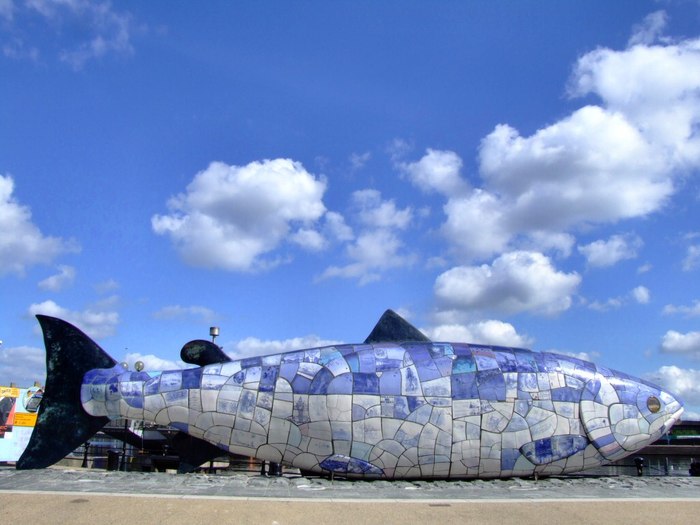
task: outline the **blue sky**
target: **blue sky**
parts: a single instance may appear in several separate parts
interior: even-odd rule
[[[118,360],[144,360],[149,368],[178,367],[179,348],[188,340],[207,336],[210,325],[221,326],[220,344],[234,357],[330,343],[363,341],[385,308],[393,308],[434,339],[500,344],[568,353],[662,383],[684,399],[690,412],[700,418],[700,211],[700,5],[696,2],[213,2],[0,0],[0,384],[42,381],[44,353],[34,314],[61,316],[84,329]]]

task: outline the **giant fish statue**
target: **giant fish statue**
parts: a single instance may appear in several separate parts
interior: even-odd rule
[[[387,311],[364,344],[344,344],[231,361],[217,346],[206,341],[191,342],[183,348],[183,357],[200,367],[158,372],[128,372],[76,327],[56,318],[37,316],[43,330],[47,356],[47,383],[35,430],[17,469],[43,468],[56,462],[89,438],[111,419],[126,418],[168,425],[224,450],[328,476],[374,479],[452,479],[522,477],[576,472],[624,458],[659,439],[681,417],[682,403],[662,389],[643,380],[571,357],[521,349],[459,343],[432,342],[392,311]]]

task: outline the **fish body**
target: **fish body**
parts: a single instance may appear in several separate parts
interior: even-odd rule
[[[72,390],[87,432],[111,419],[126,418],[167,425],[228,451],[321,474],[380,479],[451,479],[492,478],[577,472],[626,457],[660,438],[681,417],[682,403],[666,391],[643,380],[572,357],[513,348],[456,343],[388,341],[307,349],[260,357],[212,363],[197,368],[157,372],[130,372],[113,362],[81,371],[79,382]],[[56,339],[62,330],[71,333],[69,347],[81,340],[85,348],[95,345],[81,331],[58,319],[39,317],[45,333]],[[46,467],[41,447],[30,444],[17,468]],[[43,400],[51,397],[48,383]],[[37,438],[43,443],[51,436],[47,434]]]

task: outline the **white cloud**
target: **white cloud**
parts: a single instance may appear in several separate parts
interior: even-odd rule
[[[451,151],[443,151],[428,149],[424,157],[413,163],[400,163],[399,167],[415,185],[425,191],[435,191],[449,197],[464,193],[469,187],[465,180],[461,178],[460,173],[462,166],[462,159],[455,153]]]
[[[490,265],[455,267],[437,277],[434,288],[437,299],[444,310],[456,309],[461,311],[492,310],[508,313],[528,312],[549,315],[557,314],[568,309],[572,301],[571,297],[582,280],[577,273],[565,273],[557,271],[546,256],[535,252],[518,251],[504,254],[499,257]]]
[[[680,398],[683,402],[696,407],[700,407],[700,370],[690,369],[683,369],[676,366],[662,366],[657,371],[645,375],[645,379],[657,384]],[[684,414],[684,419],[688,419],[688,414]]]
[[[635,301],[641,304],[648,304],[650,301],[650,291],[646,287],[642,286],[638,286],[632,290],[631,295]]]
[[[639,274],[643,274],[649,272],[653,267],[653,265],[649,263],[646,263],[637,268],[637,273]]]
[[[501,252],[506,249],[513,233],[505,222],[504,205],[497,196],[477,188],[467,196],[449,199],[443,208],[447,218],[442,227],[442,232],[460,256],[470,259],[480,259]]]
[[[31,62],[38,62],[40,57],[40,53],[39,49],[26,43],[20,38],[15,37],[12,38],[2,46],[2,52],[5,57],[15,60],[27,60]]]
[[[369,189],[354,192],[352,196],[352,206],[357,220],[362,228],[359,234],[355,237],[339,215],[335,214],[332,226],[339,232],[343,232],[345,239],[353,239],[345,248],[346,256],[351,262],[343,266],[334,265],[327,267],[318,279],[320,280],[336,277],[358,279],[359,284],[363,285],[380,280],[384,272],[390,269],[408,266],[414,263],[416,257],[402,252],[404,246],[398,231],[407,229],[413,217],[412,208],[398,209],[393,200],[382,200],[380,191]]]
[[[13,1],[14,0],[0,0],[0,18],[3,18],[7,21],[12,21],[13,19],[15,7]]]
[[[304,228],[300,228],[299,230],[290,236],[290,241],[310,251],[320,251],[326,248],[327,244],[327,241],[322,234],[315,230]]]
[[[575,243],[575,239],[571,234],[543,231],[532,231],[522,243],[522,248],[532,251],[540,250],[545,251],[551,251],[563,258],[568,258]]]
[[[693,358],[700,358],[700,332],[689,332],[684,334],[670,329],[662,338],[661,345],[661,351],[665,353],[677,353],[687,355]]]
[[[443,208],[446,218],[441,231],[461,257],[482,259],[516,246],[542,251],[554,249],[566,255],[569,248],[566,230],[583,224],[615,222],[621,219],[643,216],[657,210],[673,192],[673,185],[659,154],[649,146],[641,133],[620,114],[607,112],[597,106],[588,106],[574,112],[571,116],[536,132],[532,137],[522,137],[510,126],[500,125],[482,141],[480,152],[480,172],[484,183],[483,187],[451,194]]]
[[[649,164],[650,172],[639,177],[640,181],[648,180],[650,176],[656,178],[661,182],[669,177],[672,170],[685,170],[695,168],[700,161],[700,137],[696,128],[700,113],[700,39],[690,39],[667,45],[636,45],[622,51],[599,48],[581,57],[576,65],[570,84],[570,93],[575,96],[594,94],[601,98],[609,114],[621,114],[644,138],[648,146],[648,153],[663,160],[662,170],[655,173],[654,164]]]
[[[432,341],[460,342],[515,347],[526,347],[532,344],[532,338],[517,333],[513,325],[497,320],[487,320],[466,324],[445,324],[422,330]]]
[[[32,0],[16,4],[6,0],[0,0],[0,15],[10,23],[5,30],[13,36],[3,47],[5,56],[13,58],[29,58],[36,61],[41,53],[31,42],[39,41],[32,32],[23,29],[23,25],[54,37],[46,40],[56,46],[58,58],[75,70],[80,70],[90,61],[99,59],[109,54],[124,56],[133,53],[131,41],[134,30],[132,15],[128,12],[119,12],[113,9],[110,1],[74,0]]]
[[[623,305],[623,299],[619,297],[614,298],[610,298],[603,302],[599,301],[594,301],[589,304],[588,303],[588,307],[593,310],[600,312],[606,312],[615,309],[620,309]]]
[[[371,158],[371,152],[365,152],[361,154],[356,153],[352,153],[349,158],[350,164],[352,170],[357,170],[362,169]]]
[[[14,182],[10,176],[0,176],[0,275],[11,273],[23,275],[27,267],[37,264],[48,264],[54,259],[63,253],[80,251],[77,243],[71,240],[67,241],[57,237],[44,236],[31,219],[31,213],[28,207],[21,205],[13,198]]]
[[[92,338],[99,339],[113,335],[119,322],[119,313],[111,311],[100,311],[88,309],[81,312],[77,311],[72,311],[62,307],[53,301],[48,300],[41,303],[33,304],[28,308],[28,314],[32,316],[39,314],[60,318],[76,326]]]
[[[696,131],[700,117],[700,39],[662,45],[643,45],[660,39],[666,16],[661,12],[651,16],[635,31],[634,46],[623,50],[600,48],[585,54],[575,63],[569,84],[569,94],[575,98],[593,94],[600,97],[600,104],[583,106],[561,119],[525,137],[509,124],[499,124],[482,141],[479,152],[480,187],[468,189],[459,176],[460,159],[453,152],[431,150],[417,163],[403,164],[395,159],[399,169],[421,188],[439,191],[448,196],[444,211],[446,218],[441,230],[457,255],[470,261],[483,260],[508,250],[525,249],[542,252],[554,249],[567,256],[565,238],[559,237],[556,244],[547,241],[580,228],[646,216],[659,210],[667,203],[675,190],[677,177],[700,167],[700,134]],[[609,261],[599,255],[592,263],[610,264],[617,257],[630,257],[639,248],[627,238],[627,252],[615,252]],[[685,266],[687,270],[697,264],[700,254],[690,251]]]
[[[302,337],[298,337],[282,340],[263,340],[253,337],[249,337],[227,346],[231,346],[234,348],[225,352],[233,359],[241,359],[248,357],[281,353],[295,350],[320,347],[341,344],[341,341],[323,339],[315,335],[309,335]]]
[[[182,369],[191,367],[192,366],[180,361],[166,360],[152,354],[143,354],[135,352],[131,352],[126,354],[124,361],[128,364],[131,371],[135,370],[135,363],[140,360],[144,365],[143,371],[158,371]]]
[[[110,310],[116,308],[120,305],[121,299],[119,295],[115,294],[110,295],[101,297],[95,302],[91,305],[89,309],[92,310],[102,311],[103,310]]]
[[[665,314],[681,314],[687,317],[693,317],[700,316],[700,300],[695,300],[691,306],[677,306],[669,304],[664,307],[663,312]]]
[[[627,295],[610,298],[603,302],[599,301],[595,301],[588,303],[588,308],[601,312],[606,312],[614,309],[618,309],[633,301],[639,304],[648,304],[651,299],[650,291],[645,286],[639,286],[632,289]]]
[[[600,354],[596,352],[589,353],[587,352],[576,352],[556,351],[552,351],[552,352],[572,357],[586,361],[592,362],[600,356]]]
[[[507,212],[506,222],[513,231],[564,229],[586,222],[601,223],[642,216],[658,209],[672,192],[673,187],[660,157],[648,144],[641,132],[629,123],[622,114],[607,111],[597,106],[587,106],[575,111],[571,116],[536,132],[532,137],[522,137],[510,126],[500,125],[482,141],[480,152],[481,173],[489,190],[498,195]]]
[[[274,251],[287,239],[301,231],[311,231],[310,227],[326,213],[322,198],[326,188],[326,183],[307,172],[300,163],[286,158],[251,163],[245,166],[231,166],[215,161],[205,170],[197,174],[184,193],[170,199],[168,203],[171,214],[152,216],[152,227],[157,234],[168,235],[185,262],[194,266],[240,271],[260,270],[278,261],[263,258]]]
[[[51,276],[43,280],[38,283],[39,288],[49,291],[57,292],[72,284],[75,278],[76,273],[75,268],[65,265],[61,265],[58,267],[59,273]]]
[[[687,248],[687,252],[685,257],[682,262],[682,269],[685,271],[692,271],[700,265],[700,245],[692,245]]]
[[[119,284],[116,280],[112,279],[108,279],[98,283],[94,285],[94,289],[101,294],[107,293],[115,290],[119,288]]]
[[[413,145],[409,142],[403,139],[399,138],[394,138],[391,142],[387,147],[386,150],[392,161],[397,164],[401,162],[404,157],[413,149]]]
[[[639,249],[644,245],[642,239],[636,235],[629,234],[625,235],[613,235],[607,240],[598,240],[589,244],[578,247],[578,251],[585,256],[589,265],[595,267],[608,267],[614,265],[622,260],[636,258]]]
[[[328,232],[328,236],[339,241],[351,241],[354,237],[353,230],[347,225],[343,216],[336,212],[329,211],[325,214],[324,219],[325,224],[323,230]]]
[[[0,346],[0,385],[6,386],[13,382],[20,387],[28,387],[33,385],[36,380],[44,385],[46,376],[46,361],[44,349],[26,346],[12,347]]]
[[[395,202],[392,200],[382,200],[380,191],[371,189],[367,189],[354,192],[352,196],[353,204],[357,207],[359,220],[366,226],[374,228],[399,229],[405,229],[409,224],[413,215],[412,209],[409,207],[402,209],[397,209]]]
[[[414,262],[414,257],[410,255],[404,255],[399,252],[403,247],[403,243],[396,234],[389,230],[379,229],[363,233],[351,244],[347,246],[346,251],[348,257],[352,262],[344,266],[329,266],[319,278],[323,279],[335,277],[352,278],[358,278],[360,286],[380,280],[383,272],[389,269],[408,266]]]
[[[642,24],[636,25],[633,29],[633,33],[628,42],[629,47],[640,44],[645,45],[653,44],[661,35],[666,26],[668,18],[666,12],[661,10],[650,14],[645,18]]]
[[[216,312],[207,307],[194,305],[192,306],[168,305],[153,313],[153,317],[160,320],[181,320],[189,318],[192,318],[198,321],[209,323],[217,320],[218,316]]]

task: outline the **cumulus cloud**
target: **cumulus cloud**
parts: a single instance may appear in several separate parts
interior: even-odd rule
[[[0,0],[0,17],[8,21],[13,21],[15,7],[13,1],[14,0]]]
[[[599,352],[578,352],[556,351],[553,350],[552,352],[572,357],[586,361],[592,362],[600,356]]]
[[[309,249],[319,249],[323,243],[313,226],[326,212],[322,199],[326,186],[326,182],[307,172],[300,163],[285,158],[251,163],[245,166],[232,166],[216,161],[205,170],[197,174],[184,193],[168,200],[169,214],[152,216],[152,227],[157,234],[169,236],[183,260],[189,265],[233,271],[248,271],[264,269],[277,263],[274,259],[266,258],[287,239]]]
[[[321,251],[325,249],[328,243],[326,238],[319,232],[313,229],[300,228],[299,230],[290,236],[290,241],[309,251]]]
[[[415,260],[415,256],[403,252],[404,245],[399,232],[408,228],[413,217],[413,212],[410,207],[399,209],[393,200],[383,200],[377,190],[367,189],[354,192],[352,196],[352,208],[357,221],[360,226],[360,231],[356,236],[352,236],[351,231],[345,231],[345,237],[353,240],[345,246],[345,255],[351,262],[343,266],[333,265],[325,269],[319,280],[337,277],[357,279],[361,286],[381,279],[383,273],[390,269],[411,265]],[[336,218],[334,221],[336,230],[342,223]]]
[[[700,316],[700,300],[695,300],[692,305],[688,306],[683,305],[679,306],[669,304],[664,307],[663,312],[665,314],[679,314],[683,315],[687,317],[693,317]]]
[[[467,196],[449,199],[443,208],[446,216],[446,220],[442,227],[442,232],[455,250],[460,256],[469,259],[481,259],[503,251],[507,248],[513,234],[505,221],[504,204],[496,195],[480,189],[476,189]]]
[[[534,229],[565,229],[578,224],[614,222],[620,219],[642,216],[659,208],[671,193],[673,188],[661,158],[648,144],[641,132],[626,120],[622,114],[608,111],[598,106],[586,106],[558,122],[540,130],[530,137],[523,137],[513,128],[507,125],[499,125],[482,142],[480,152],[481,173],[487,186],[509,210],[503,219],[512,232],[514,227],[526,231]]]
[[[688,405],[693,405],[700,408],[700,370],[690,369],[683,369],[676,366],[662,366],[656,371],[645,375],[645,379],[657,384],[677,396]],[[684,419],[687,419],[687,414],[684,414]]]
[[[80,251],[76,241],[62,239],[57,237],[45,236],[33,222],[29,208],[20,204],[12,195],[14,191],[14,180],[9,176],[0,176],[0,275],[12,273],[23,275],[27,267],[38,264],[48,264],[61,254]]]
[[[33,385],[36,380],[44,385],[46,376],[46,361],[44,349],[27,346],[10,347],[0,346],[0,385],[8,385],[12,382],[16,384],[20,387],[28,387]]]
[[[631,292],[631,296],[637,303],[642,304],[648,304],[651,298],[650,291],[645,286],[639,286],[634,288]]]
[[[380,280],[383,272],[387,270],[410,265],[414,262],[414,256],[402,254],[403,243],[395,233],[389,230],[380,229],[361,233],[353,243],[347,246],[346,251],[347,256],[352,262],[344,266],[329,266],[318,279],[323,279],[337,277],[358,279],[359,284],[363,285]]]
[[[442,232],[460,256],[472,259],[484,259],[509,248],[527,246],[540,251],[555,248],[566,255],[568,238],[563,236],[570,229],[583,224],[616,222],[621,219],[643,216],[660,208],[672,193],[673,185],[662,156],[650,147],[642,133],[618,113],[612,113],[596,106],[586,106],[564,119],[538,131],[532,137],[523,137],[513,128],[504,124],[498,125],[481,143],[479,158],[483,187],[466,190],[466,183],[462,182],[462,189],[451,193],[443,209],[446,217]],[[419,181],[432,181],[428,173],[432,164],[422,160],[411,167],[423,177]],[[449,181],[460,180],[454,171]],[[441,181],[437,169],[434,179]],[[429,182],[418,182],[424,188]]]
[[[421,189],[446,195],[442,232],[458,256],[471,262],[486,259],[505,251],[520,250],[567,253],[566,235],[577,229],[646,216],[661,209],[673,195],[678,177],[700,167],[700,134],[697,130],[700,119],[700,38],[672,43],[659,37],[665,22],[664,12],[652,14],[637,30],[629,47],[622,50],[599,48],[583,55],[574,65],[567,91],[573,97],[596,96],[600,103],[586,105],[525,137],[510,124],[500,123],[482,140],[479,150],[480,186],[470,187],[460,175],[461,160],[454,152],[431,150],[419,161],[408,163],[394,159],[400,171]],[[622,258],[632,258],[641,245],[637,236],[620,236],[584,248],[592,264],[613,264]],[[687,258],[686,269],[693,268],[700,256],[691,250]]]
[[[641,24],[637,25],[633,28],[633,33],[628,42],[629,47],[640,44],[645,45],[653,44],[661,35],[667,24],[668,17],[665,11],[661,10],[647,15]]]
[[[30,316],[34,316],[38,314],[60,318],[78,327],[88,335],[93,338],[98,339],[114,335],[117,326],[119,322],[119,313],[112,311],[101,311],[92,309],[88,309],[83,311],[73,311],[60,306],[53,301],[48,300],[41,303],[32,304],[27,311]]]
[[[175,320],[192,319],[207,323],[214,322],[218,317],[216,312],[207,307],[194,305],[192,306],[168,305],[153,313],[153,317],[160,320]]]
[[[112,279],[108,279],[98,283],[94,285],[95,291],[101,294],[108,293],[115,290],[119,289],[119,284],[116,280]]]
[[[588,308],[601,312],[605,312],[623,307],[631,301],[633,301],[639,304],[648,304],[651,299],[650,291],[645,286],[639,286],[632,289],[627,295],[610,298],[605,301],[593,301],[587,304]]]
[[[343,343],[340,341],[323,339],[315,335],[307,335],[309,336],[291,338],[283,340],[264,340],[254,337],[249,337],[226,346],[233,349],[225,351],[232,359],[241,359],[247,357],[257,356],[280,353],[295,350],[335,345]]]
[[[687,248],[686,256],[682,262],[682,269],[685,271],[692,271],[700,265],[700,245],[692,245]]]
[[[662,352],[667,353],[675,353],[687,355],[692,358],[700,358],[700,332],[692,331],[684,334],[670,329],[662,338],[660,347]]]
[[[413,146],[410,142],[400,138],[394,138],[387,146],[386,151],[387,153],[395,164],[400,164],[405,156],[413,150]]]
[[[128,352],[123,360],[128,364],[130,370],[135,370],[135,363],[140,360],[144,365],[143,371],[154,371],[175,370],[193,367],[181,361],[166,360],[152,354],[143,354],[136,352]]]
[[[72,284],[75,278],[76,273],[75,268],[67,265],[60,265],[58,268],[59,273],[51,276],[43,280],[38,283],[39,288],[49,291],[57,292]]]
[[[608,299],[604,301],[593,301],[588,304],[588,308],[600,312],[606,312],[612,310],[617,309],[622,307],[624,303],[622,298],[618,297],[614,297]]]
[[[635,45],[623,51],[599,48],[581,57],[574,70],[569,87],[572,96],[593,94],[600,97],[607,113],[620,115],[639,132],[648,145],[647,154],[663,161],[660,172],[655,164],[649,163],[650,172],[640,176],[640,182],[656,179],[661,183],[669,178],[673,170],[695,168],[700,160],[700,136],[697,132],[697,124],[700,117],[700,39],[690,39],[667,45]]]
[[[648,272],[652,270],[653,266],[653,265],[649,263],[645,263],[637,268],[637,273],[639,274],[643,274]]]
[[[436,280],[434,288],[440,307],[444,310],[472,311],[477,310],[497,311],[512,314],[526,311],[546,315],[553,315],[566,310],[571,306],[572,297],[582,278],[576,273],[564,273],[556,270],[548,257],[536,252],[517,251],[504,254],[499,257],[490,265],[455,267],[441,274]]]
[[[362,169],[371,158],[371,152],[365,152],[361,154],[357,153],[352,153],[349,158],[350,164],[353,171],[357,170]]]
[[[394,228],[399,229],[405,229],[412,219],[413,213],[411,208],[398,209],[393,200],[383,200],[379,191],[371,189],[355,191],[352,196],[353,203],[356,208],[360,222],[369,227],[388,229]]]
[[[432,341],[460,342],[515,347],[526,347],[532,344],[532,339],[527,336],[519,334],[511,324],[497,320],[486,320],[465,324],[445,324],[422,330]]]
[[[327,232],[327,236],[338,241],[351,241],[354,237],[353,229],[347,225],[343,216],[336,212],[328,211],[324,217],[324,231]]]
[[[134,31],[133,16],[128,12],[115,10],[109,1],[75,0],[64,1],[46,0],[34,0],[15,4],[10,0],[0,0],[0,14],[7,22],[4,29],[8,37],[3,45],[3,52],[6,57],[17,59],[29,59],[36,60],[44,53],[56,53],[59,60],[75,70],[80,70],[89,62],[111,54],[121,56],[127,56],[133,53],[132,38]],[[52,49],[37,47],[39,41],[32,32],[23,28],[30,27],[52,37],[44,40]]]
[[[434,191],[449,196],[461,194],[468,190],[468,184],[461,178],[460,173],[463,163],[461,158],[455,152],[428,149],[425,155],[418,161],[411,163],[399,163],[397,167],[417,186],[423,190],[429,192]]]
[[[533,231],[525,238],[521,244],[523,249],[531,251],[540,251],[550,252],[559,257],[565,258],[569,256],[575,243],[574,236],[566,233],[543,231]]]
[[[598,240],[589,244],[578,247],[578,251],[586,257],[589,266],[598,267],[607,267],[612,266],[623,260],[637,257],[638,250],[643,246],[643,241],[639,236],[631,234],[625,235],[613,235],[607,240]]]

